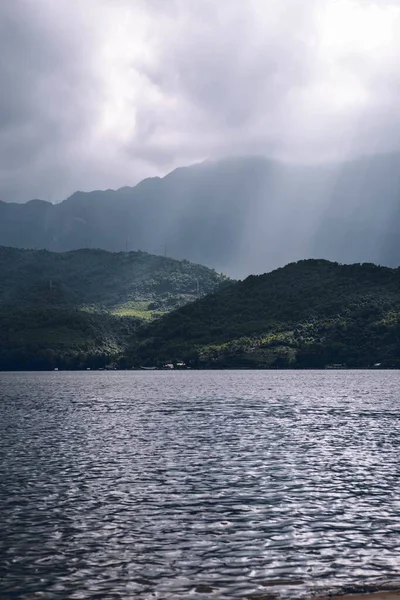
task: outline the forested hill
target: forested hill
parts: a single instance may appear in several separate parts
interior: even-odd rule
[[[177,261],[140,252],[114,254],[99,250],[81,250],[60,254],[43,251],[20,250],[0,247],[0,370],[21,369],[52,369],[104,368],[115,363],[132,339],[135,331],[145,320],[162,314],[217,289],[226,279],[210,269],[184,261]]]
[[[80,250],[62,253],[34,250],[24,250],[0,247],[0,307],[24,308],[71,307],[105,309],[114,312],[139,316],[147,311],[166,311],[211,292],[215,291],[225,278],[208,268],[185,261],[179,261],[142,252],[114,253],[101,250]]]
[[[249,277],[168,315],[141,330],[127,358],[127,363],[160,364],[167,361],[184,361],[195,367],[252,367],[257,368],[280,367],[323,367],[335,364],[344,364],[350,367],[370,367],[379,362],[384,366],[400,366],[400,269],[393,269],[367,264],[343,265],[322,260],[307,260],[291,264],[268,274]]]

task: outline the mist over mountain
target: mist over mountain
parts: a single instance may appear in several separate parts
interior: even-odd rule
[[[387,154],[361,158],[350,162],[297,165],[259,157],[235,157],[177,169],[163,178],[145,179],[136,186],[104,191],[78,192],[59,204],[36,200],[21,204],[0,202],[0,245],[27,248],[42,248],[58,252],[88,247],[115,251],[126,250],[140,250],[204,264],[235,277],[243,277],[250,273],[260,273],[306,257],[327,259],[342,262],[371,262],[396,267],[400,262],[400,245],[398,234],[400,223],[400,154]]]

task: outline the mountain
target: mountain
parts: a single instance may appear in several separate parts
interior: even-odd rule
[[[42,248],[59,252],[86,247],[107,249],[113,251],[140,250],[204,264],[237,277],[272,269],[305,257],[316,257],[345,262],[367,261],[393,266],[400,264],[400,245],[398,233],[400,222],[400,154],[390,154],[361,158],[350,162],[299,166],[259,157],[237,157],[177,169],[163,178],[148,178],[134,187],[86,193],[78,192],[57,205],[35,199],[23,205],[0,202],[0,244],[13,247]]]
[[[227,279],[204,266],[139,252],[121,253],[115,254],[100,250],[82,250],[63,253],[53,253],[43,250],[25,250],[0,247],[0,369],[22,369],[104,367],[119,355],[143,321],[162,314],[215,290]]]
[[[393,366],[400,367],[400,270],[366,264],[344,265],[323,260],[306,260],[291,264],[262,276],[251,276],[241,282],[232,282],[217,292],[173,312],[137,331],[135,340],[125,358],[124,365],[152,364],[156,365],[181,361],[198,368],[268,368],[289,367],[319,368],[335,364],[344,364],[350,367],[369,367],[378,363],[386,367]]]

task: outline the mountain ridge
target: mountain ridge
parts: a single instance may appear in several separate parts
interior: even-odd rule
[[[13,247],[44,248],[58,252],[86,247],[97,247],[112,251],[142,250],[155,254],[163,254],[166,248],[169,256],[207,265],[235,277],[273,269],[306,256],[350,263],[364,260],[396,267],[400,262],[400,243],[397,233],[400,226],[400,154],[383,154],[342,163],[329,163],[296,165],[261,157],[235,157],[178,168],[161,178],[151,177],[143,180],[133,187],[124,186],[116,190],[77,192],[58,204],[35,200],[24,204],[0,203],[0,244]]]

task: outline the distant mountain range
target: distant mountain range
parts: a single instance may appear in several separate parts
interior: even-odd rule
[[[40,200],[33,200],[24,204],[0,202],[0,245],[25,248],[42,248],[59,252],[81,248],[100,248],[113,251],[140,250],[204,264],[235,277],[242,277],[250,273],[261,273],[305,257],[324,258],[341,262],[358,262],[369,261],[390,266],[400,265],[400,154],[374,156],[343,163],[302,166],[287,164],[258,157],[231,158],[177,169],[165,177],[146,179],[134,187],[86,193],[78,192],[56,205]]]

